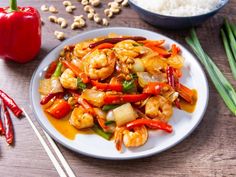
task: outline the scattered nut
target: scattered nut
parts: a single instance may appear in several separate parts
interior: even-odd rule
[[[121,4],[123,7],[128,6],[128,0],[123,0],[123,2]]]
[[[65,38],[65,34],[64,33],[59,31],[55,31],[54,34],[58,40],[64,40]]]
[[[109,2],[108,5],[111,9],[111,7],[115,8],[119,8],[120,7],[118,3],[116,2]]]
[[[113,12],[109,9],[105,9],[104,12],[105,15],[110,18],[113,16]]]
[[[96,23],[100,23],[102,20],[99,16],[98,14],[94,14],[94,17],[93,18]]]
[[[48,17],[49,21],[53,23],[57,23],[57,17],[52,15],[53,16],[50,16]]]
[[[44,25],[45,24],[43,19],[41,17],[41,25]]]
[[[90,4],[95,7],[99,6],[101,4],[100,0],[89,0]]]
[[[113,14],[117,14],[122,10],[119,8],[111,7],[110,9]]]
[[[52,4],[49,8],[49,12],[54,13],[58,13],[58,11]]]
[[[102,25],[107,26],[109,25],[109,23],[107,19],[105,18],[103,18],[102,21]]]
[[[90,5],[86,5],[85,7],[84,5],[84,11],[89,13],[93,12],[91,13],[95,13],[95,11]]]
[[[72,23],[71,28],[73,30],[84,27],[85,26],[85,22],[82,18],[81,22],[76,22]]]
[[[40,9],[43,11],[48,11],[49,9],[47,5],[42,5]]]
[[[62,29],[63,28],[66,28],[67,26],[68,25],[66,20],[65,20],[63,21],[62,21],[60,25]]]
[[[63,5],[66,6],[71,6],[72,5],[71,1],[63,1]]]
[[[74,10],[76,9],[76,6],[73,5],[69,7],[73,8],[71,9]]]
[[[81,2],[82,6],[83,4],[84,6],[89,4],[88,0],[82,0]]]
[[[94,13],[88,13],[87,18],[90,20],[92,20],[94,16]]]
[[[71,13],[73,12],[73,10],[71,6],[67,6],[66,8],[66,12]]]
[[[79,22],[82,18],[84,21],[84,16],[82,15],[78,16],[74,16],[74,22]]]

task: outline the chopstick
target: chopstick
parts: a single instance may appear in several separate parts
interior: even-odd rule
[[[32,121],[30,117],[22,107],[22,110],[24,114],[31,126],[35,133],[45,150],[47,154],[52,162],[58,173],[60,177],[67,177],[67,175],[65,173],[57,160],[54,155],[45,141]],[[59,159],[62,165],[67,173],[69,177],[76,177],[69,165],[62,154],[57,146],[50,136],[44,131],[43,131],[48,140],[52,147]]]
[[[69,176],[70,177],[76,177],[69,165],[64,157],[56,144],[52,138],[44,131],[43,131],[52,147],[57,155],[59,159],[65,170]]]

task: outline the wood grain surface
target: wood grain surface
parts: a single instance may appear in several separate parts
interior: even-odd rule
[[[142,159],[125,161],[115,161],[101,160],[88,157],[75,153],[59,145],[61,151],[78,177],[109,177],[113,176],[124,177],[178,176],[180,177],[197,176],[231,177],[236,176],[236,118],[227,109],[211,82],[209,82],[210,92],[209,104],[205,115],[201,123],[191,135],[183,141],[174,147],[160,154],[150,157]],[[13,147],[7,146],[4,137],[0,137],[0,177],[44,177],[48,176],[53,177],[58,175],[56,171],[29,124],[26,119],[21,119],[13,118],[16,139]],[[35,60],[29,63],[22,65],[11,62],[6,62],[0,59],[0,89],[4,90],[10,95],[14,97],[17,103],[24,107],[31,116],[35,124],[40,127],[33,115],[29,105],[29,86],[31,77],[34,71],[48,52],[60,43],[53,35],[54,30],[60,30],[59,26],[48,22],[47,18],[50,13],[40,12],[45,24],[43,27],[43,39],[42,48],[39,54]],[[212,18],[197,28],[197,32],[204,48],[224,73],[229,80],[236,86],[235,80],[233,80],[221,41],[219,35],[219,30],[225,16],[236,23],[236,0],[231,0],[227,6]],[[156,28],[142,21],[136,13],[129,8],[125,8],[120,15],[118,15],[110,21],[110,26],[120,26],[141,28],[158,32],[176,40],[188,48],[184,40],[188,34],[188,30],[173,31]],[[59,16],[67,18],[69,22],[72,22],[73,16],[65,12],[63,5],[61,0],[48,0],[44,1],[36,0],[23,0],[19,1],[19,6],[33,6],[39,9],[42,4],[55,5],[59,10]],[[87,27],[82,30],[73,31],[68,28],[63,30],[69,38],[70,37],[91,29],[101,28],[103,26],[87,21]],[[74,14],[77,15],[84,14],[82,7],[76,0],[71,1],[78,6]],[[7,6],[7,0],[0,2],[0,6]],[[104,0],[103,9],[108,1]],[[102,10],[98,10],[102,15]]]

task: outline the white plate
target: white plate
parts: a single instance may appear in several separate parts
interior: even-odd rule
[[[36,70],[32,78],[30,88],[30,97],[31,105],[38,121],[47,133],[49,133],[55,140],[73,151],[96,158],[109,159],[131,159],[144,157],[159,153],[172,147],[184,139],[195,129],[202,119],[208,103],[208,84],[203,70],[192,54],[181,45],[175,41],[160,34],[145,30],[132,28],[116,27],[118,28],[107,28],[95,30],[83,33],[73,37],[67,40],[50,52],[44,59]],[[90,135],[82,134],[78,134],[74,140],[67,139],[54,128],[45,116],[40,105],[40,96],[38,92],[39,82],[42,79],[43,73],[51,62],[57,58],[61,49],[66,45],[76,43],[84,40],[106,35],[109,33],[115,33],[123,35],[138,36],[143,36],[149,39],[165,39],[168,45],[175,43],[181,48],[182,54],[185,59],[185,64],[183,70],[183,77],[180,81],[191,88],[195,88],[198,92],[198,99],[195,111],[191,114],[175,109],[172,119],[169,123],[173,126],[174,131],[170,134],[160,131],[151,131],[147,142],[145,145],[138,148],[128,149],[124,148],[124,153],[119,153],[116,149],[113,141],[107,141],[95,134]]]

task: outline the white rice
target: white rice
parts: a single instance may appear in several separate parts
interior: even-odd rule
[[[206,13],[215,9],[216,7],[220,2],[219,0],[135,0],[133,1],[137,3],[137,5],[143,8],[159,14],[171,16],[193,16],[202,14]]]

